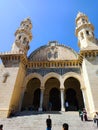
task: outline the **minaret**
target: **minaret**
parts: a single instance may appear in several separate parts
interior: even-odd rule
[[[83,84],[84,88],[82,89],[81,87],[82,93],[83,91],[83,96],[85,100],[85,108],[87,109],[88,113],[88,114],[93,115],[98,109],[98,101],[97,103],[98,95],[98,73],[97,75],[98,69],[98,40],[95,38],[94,33],[94,27],[90,22],[85,14],[79,12],[76,18],[76,35],[78,39],[79,42],[78,42],[80,49],[79,57],[79,61],[81,66],[81,77],[83,80]]]
[[[75,31],[77,38],[78,36],[78,44],[81,50],[87,48],[88,47],[95,46],[96,42],[96,40],[94,36],[94,27],[90,22],[88,19],[88,17],[84,14],[80,12],[79,12],[76,18],[76,33]]]
[[[0,117],[9,117],[10,114],[12,110],[19,111],[21,107],[23,93],[24,91],[24,87],[23,85],[26,74],[27,64],[28,62],[27,55],[26,55],[29,49],[29,42],[31,41],[32,37],[31,28],[32,30],[32,24],[30,19],[28,18],[21,22],[20,27],[16,30],[15,35],[15,40],[13,44],[12,48],[10,52],[0,53],[0,57],[2,61],[3,67],[3,72],[1,68],[0,69],[0,93],[1,97],[0,98]],[[7,95],[6,93],[7,91]]]
[[[11,51],[15,53],[17,53],[15,52],[19,53],[27,54],[27,52],[29,49],[29,43],[32,39],[32,32],[31,34],[32,25],[31,21],[28,17],[27,19],[23,20],[20,25],[20,27],[16,30],[15,35],[15,40],[12,46],[12,50]]]

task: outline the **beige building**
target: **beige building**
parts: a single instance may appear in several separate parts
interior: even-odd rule
[[[79,12],[76,18],[76,26],[75,33],[78,39],[78,44],[80,48],[79,54],[70,48],[64,45],[60,44],[56,41],[51,41],[46,45],[40,47],[34,51],[27,58],[27,53],[29,49],[29,44],[32,39],[32,35],[31,31],[32,27],[32,24],[29,18],[26,19],[21,22],[20,27],[16,30],[15,35],[15,40],[13,44],[10,52],[0,53],[0,57],[3,63],[0,66],[0,117],[9,117],[12,110],[15,110],[16,112],[25,110],[40,111],[49,111],[50,109],[53,111],[66,111],[66,109],[69,111],[77,111],[85,107],[87,110],[89,115],[92,115],[96,111],[98,111],[98,40],[94,36],[94,26],[90,22],[85,14]],[[68,105],[68,109],[65,105],[67,101]]]

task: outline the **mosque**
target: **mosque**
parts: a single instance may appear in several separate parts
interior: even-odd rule
[[[35,50],[27,57],[27,53],[30,48],[29,44],[32,39],[32,32],[31,34],[32,25],[31,20],[28,18],[22,21],[19,28],[15,31],[15,40],[12,46],[11,51],[2,53],[0,53],[0,57],[3,63],[0,66],[0,117],[9,117],[13,110],[17,112],[26,110],[39,111],[65,111],[63,112],[70,111],[77,111],[85,107],[90,116],[98,110],[98,39],[95,38],[94,33],[94,26],[90,22],[87,16],[83,13],[79,12],[76,17],[76,24],[75,33],[78,39],[79,53],[76,52],[71,48],[61,44],[56,41],[49,41],[47,45],[44,45]],[[67,107],[66,105],[67,102]]]

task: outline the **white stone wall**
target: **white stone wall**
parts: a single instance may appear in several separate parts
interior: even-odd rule
[[[10,102],[14,88],[15,83],[18,71],[19,68],[17,67],[13,67],[9,68],[11,67],[6,68],[2,66],[0,66],[0,114],[4,111],[8,111]],[[4,78],[4,74],[5,74],[8,73],[9,75],[7,78],[6,82],[3,82]]]
[[[97,58],[93,57],[89,57],[91,58],[84,59],[83,62],[82,69],[84,81],[86,89],[87,99],[88,97],[88,102],[91,114],[92,113],[96,111],[98,111],[98,73],[97,75],[98,67],[98,58],[96,57]]]

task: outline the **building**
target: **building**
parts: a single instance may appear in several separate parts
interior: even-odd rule
[[[32,27],[32,24],[29,18],[26,19],[21,22],[20,27],[16,30],[15,35],[15,40],[13,44],[10,52],[0,53],[0,57],[3,63],[0,66],[0,117],[9,117],[10,113],[14,110],[15,111],[29,110],[40,111],[49,111],[50,109],[53,111],[66,111],[65,102],[69,103],[68,104],[68,111],[76,111],[81,108],[85,107],[90,115],[91,115],[98,110],[98,41],[94,35],[94,26],[90,22],[85,14],[78,12],[76,19],[76,26],[75,33],[78,39],[78,44],[80,49],[79,54],[72,49],[64,45],[59,44],[57,41],[50,41],[47,45],[39,47],[39,48],[31,53],[29,57],[27,57],[27,53],[29,49],[29,44],[32,39],[32,35],[31,31]]]

